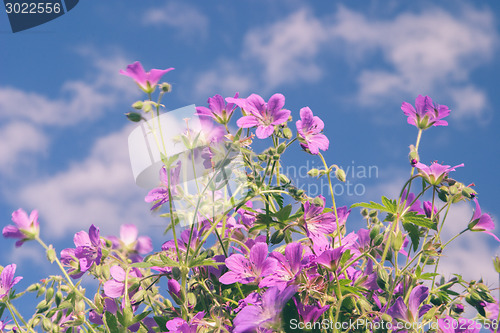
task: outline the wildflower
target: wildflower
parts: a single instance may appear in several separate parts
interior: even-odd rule
[[[0,275],[0,300],[3,300],[9,293],[12,287],[19,282],[22,278],[21,276],[13,278],[16,270],[16,264],[11,264],[5,267],[4,267]]]
[[[335,214],[332,212],[323,213],[325,207],[326,201],[324,197],[320,195],[314,203],[307,201],[304,205],[304,212],[305,226],[307,234],[312,240],[314,242],[323,240],[326,234],[329,234],[335,231],[337,226]],[[340,225],[344,224],[351,211],[344,207],[337,208],[337,213]]]
[[[343,253],[347,250],[345,245],[341,246],[340,246],[333,249],[328,249],[324,251],[314,260],[316,263],[321,265],[335,272],[338,268],[339,263]]]
[[[312,154],[317,155],[320,149],[324,151],[328,150],[329,145],[329,141],[327,137],[323,134],[321,134],[324,128],[324,124],[322,120],[318,117],[313,115],[312,111],[309,107],[305,107],[300,110],[300,114],[301,120],[296,121],[296,125],[299,136],[299,141],[301,142],[301,146],[304,150],[308,151]]]
[[[123,248],[126,252],[131,254],[133,262],[138,262],[142,258],[138,254],[147,254],[153,250],[152,241],[150,237],[146,236],[142,236],[138,237],[138,230],[136,226],[132,224],[126,224],[120,226],[120,238],[113,236],[109,236],[108,239],[112,241],[113,248]]]
[[[99,229],[92,224],[89,229],[89,233],[82,231],[75,234],[74,238],[74,242],[76,249],[71,248],[65,249],[61,251],[61,260],[63,264],[70,267],[69,273],[72,278],[80,278],[85,272],[91,268],[93,264],[100,265],[102,255],[100,235]],[[72,264],[76,262],[76,266]]]
[[[257,242],[250,250],[249,259],[240,254],[233,254],[225,260],[226,265],[229,271],[220,277],[219,281],[224,284],[231,284],[237,282],[244,284],[255,282],[272,273],[276,270],[277,262],[273,257],[266,258],[268,253],[268,247],[266,243]]]
[[[281,291],[276,287],[269,288],[260,298],[258,302],[252,305],[245,306],[238,314],[233,321],[234,325],[233,333],[255,332],[258,329],[263,330],[266,332],[278,332],[281,325],[281,317],[280,315],[285,305],[288,301],[296,292],[296,286],[290,286]]]
[[[285,103],[285,97],[281,94],[273,94],[267,104],[260,95],[252,94],[248,98],[244,99],[226,98],[226,101],[236,104],[250,114],[238,119],[237,125],[242,128],[249,128],[257,126],[256,135],[259,139],[264,139],[268,137],[273,133],[275,125],[279,125],[287,121],[292,111],[282,109]]]
[[[274,272],[266,277],[260,282],[259,287],[270,287],[275,286],[282,290],[286,288],[289,283],[293,283],[302,270],[303,248],[301,244],[296,242],[287,244],[285,251],[285,255],[279,252],[272,252],[270,255],[271,258],[275,258],[277,261],[277,266]]]
[[[167,171],[165,166],[163,166],[160,171],[160,177],[161,185],[158,187],[153,189],[149,192],[145,198],[145,201],[149,203],[151,202],[155,202],[151,209],[153,210],[159,207],[165,203],[169,201],[169,187],[168,176]],[[175,168],[171,169],[170,174],[170,192],[173,196],[177,194],[176,185],[179,184],[179,180],[181,165],[179,161]]]
[[[3,232],[3,236],[6,238],[15,238],[19,239],[16,243],[16,247],[19,247],[26,241],[34,239],[39,235],[39,231],[38,214],[37,209],[32,211],[29,217],[25,211],[21,209],[19,209],[12,213],[12,220],[15,224],[4,227]]]
[[[202,107],[196,107],[197,114],[200,116],[208,116],[212,118],[217,122],[221,124],[227,124],[237,106],[235,103],[228,103],[226,104],[222,96],[218,94],[208,99],[209,108],[201,106]],[[234,99],[237,99],[239,97],[239,93],[235,93]]]
[[[324,305],[326,306],[321,307],[321,305],[318,301],[318,305],[306,305],[298,301],[294,297],[293,301],[294,300],[297,310],[304,323],[311,323],[309,322],[315,323],[323,313],[329,309],[329,305]]]
[[[162,76],[166,73],[174,69],[175,68],[170,68],[163,70],[153,69],[149,72],[145,72],[144,68],[140,62],[137,61],[132,64],[128,65],[126,70],[120,70],[120,74],[131,77],[139,86],[144,92],[148,93],[152,93]]]
[[[126,277],[129,282],[128,285],[131,286],[130,279],[141,277],[143,276],[137,268],[132,268],[128,273],[128,278],[125,270],[121,267],[117,265],[110,268],[110,274],[113,279],[108,281],[104,283],[103,289],[106,296],[113,298],[117,298],[125,294],[125,283]]]
[[[405,189],[402,194],[402,200],[406,200],[405,205],[405,210],[409,207],[408,211],[412,211],[415,212],[420,215],[424,215],[425,213],[423,209],[421,208],[421,204],[419,200],[415,200],[416,196],[414,193],[409,193],[407,197],[407,193],[406,189]]]
[[[401,108],[405,115],[408,116],[407,122],[411,125],[413,125],[422,130],[428,129],[432,126],[447,126],[448,124],[445,120],[441,120],[450,114],[448,106],[433,104],[431,97],[419,95],[415,101],[415,108],[410,104],[406,102],[403,102]]]
[[[434,162],[429,166],[419,162],[414,166],[418,169],[420,174],[429,184],[437,186],[448,176],[449,172],[454,171],[458,167],[463,167],[464,163],[451,167],[448,165],[442,165],[436,162]]]
[[[436,216],[436,215],[438,211],[437,205],[433,207],[433,205],[431,201],[425,201],[423,204],[423,209],[427,218],[431,218],[431,216]]]
[[[183,319],[178,317],[168,321],[166,324],[166,328],[168,329],[170,333],[196,333],[199,326],[205,314],[203,311],[199,312],[188,322]]]
[[[486,213],[482,214],[480,206],[477,199],[475,197],[474,199],[476,206],[472,219],[468,226],[469,230],[473,231],[477,231],[484,232],[494,237],[498,241],[500,242],[499,238],[490,231],[496,229],[492,219],[490,215]]]
[[[427,298],[429,294],[427,287],[420,285],[414,288],[410,294],[408,302],[408,307],[404,302],[401,296],[397,299],[393,306],[388,309],[387,313],[394,318],[402,320],[409,322],[414,322],[428,311],[432,307],[429,304],[421,305]]]

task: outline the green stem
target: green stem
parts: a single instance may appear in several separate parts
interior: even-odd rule
[[[26,322],[23,318],[11,304],[9,300],[5,303],[7,307],[8,308],[12,318],[13,318],[14,322],[21,332],[24,332],[18,322],[15,315],[14,316],[14,312],[17,313],[18,316],[21,321],[28,330],[29,332],[33,332],[34,333],[34,331],[29,327],[28,326]]]
[[[325,160],[322,154],[321,153],[317,154],[319,155],[324,165],[325,171],[326,172],[329,184],[330,191],[332,199],[333,208],[336,220],[337,235],[339,239],[339,246],[342,246],[342,243],[340,229],[340,225],[336,206],[334,193],[330,174],[329,169]]]

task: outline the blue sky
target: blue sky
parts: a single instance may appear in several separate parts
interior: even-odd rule
[[[363,195],[340,195],[337,200],[344,206],[363,200],[380,200],[381,195],[396,196],[410,171],[407,160],[408,146],[415,142],[417,130],[407,123],[400,109],[402,101],[413,103],[418,94],[429,95],[438,103],[448,105],[452,111],[448,127],[434,127],[424,133],[421,145],[421,161],[427,164],[436,160],[448,165],[466,164],[454,173],[454,177],[465,184],[475,183],[482,209],[499,220],[497,167],[500,162],[500,124],[497,108],[500,102],[499,20],[500,2],[418,1],[410,2],[388,1],[272,1],[179,1],[147,2],[115,0],[102,2],[82,1],[69,13],[44,25],[16,34],[11,33],[6,14],[0,12],[0,219],[3,226],[9,224],[11,212],[19,207],[40,210],[41,236],[59,249],[72,246],[72,235],[94,223],[100,227],[103,235],[116,234],[121,223],[136,223],[143,234],[158,235],[163,228],[162,220],[151,215],[143,199],[147,191],[135,186],[128,161],[127,137],[132,128],[123,115],[141,95],[132,81],[117,72],[138,59],[147,68],[177,68],[164,77],[174,86],[165,104],[171,110],[190,104],[205,105],[207,98],[217,93],[227,96],[257,93],[268,99],[275,91],[286,95],[286,105],[297,120],[299,108],[308,106],[325,121],[325,133],[332,143],[325,156],[330,163],[359,168],[375,167],[378,172],[366,177],[355,174],[351,181]],[[486,278],[490,285],[499,285],[490,260],[500,246],[489,235],[468,233],[460,237],[443,260],[443,273],[458,272],[469,278]],[[26,275],[23,285],[55,271],[43,263],[44,255],[34,243],[15,250],[12,240],[0,239],[0,264],[18,263],[20,273]],[[464,228],[472,214],[472,204],[460,204],[451,212],[445,235],[450,237]],[[320,165],[307,155],[290,151],[283,158],[291,166]],[[350,217],[348,231],[354,230],[363,224],[356,210]],[[156,235],[153,241],[157,247],[166,239]]]

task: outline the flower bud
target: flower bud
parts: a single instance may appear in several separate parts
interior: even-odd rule
[[[161,84],[160,87],[162,91],[162,92],[167,93],[171,92],[172,90],[172,85],[166,82],[165,82]]]
[[[284,174],[280,174],[280,182],[285,184],[289,184],[290,183],[290,179],[286,176]]]
[[[144,103],[142,101],[138,101],[134,103],[133,102],[132,107],[137,110],[142,110]]]
[[[458,314],[462,314],[460,313],[464,312],[464,306],[460,303],[456,304],[452,307],[452,310]]]
[[[280,159],[280,155],[277,154],[273,156],[273,160],[276,161],[278,161]]]
[[[135,122],[139,122],[144,119],[141,114],[134,112],[127,112],[129,113],[125,113],[126,116],[130,121]]]
[[[397,252],[401,250],[404,239],[401,231],[399,231],[396,236],[393,240],[392,244],[392,248]]]
[[[385,313],[381,315],[381,319],[386,322],[389,323],[393,322],[392,321],[392,317],[389,315]]]
[[[376,236],[373,240],[373,245],[376,246],[380,246],[382,244],[384,235],[382,234],[380,234]]]
[[[51,287],[47,289],[45,296],[45,299],[48,303],[51,300],[54,294],[54,289],[55,288]]]
[[[310,170],[309,170],[307,174],[312,177],[317,177],[319,175],[320,171],[318,169],[314,168]]]
[[[52,324],[51,320],[47,318],[43,318],[42,323],[42,327],[44,330],[45,331],[52,331]]]
[[[293,135],[292,131],[288,128],[284,128],[283,130],[283,134],[286,139],[290,139],[294,136]]]
[[[367,217],[368,215],[368,210],[365,208],[364,207],[361,211],[361,215],[364,217]]]
[[[371,240],[373,240],[379,235],[380,231],[380,226],[378,225],[374,225],[371,229],[369,233],[369,236]]]
[[[277,153],[280,154],[281,154],[285,151],[286,147],[286,145],[287,144],[283,143],[279,145],[277,149]]]
[[[342,182],[345,182],[346,180],[346,174],[344,170],[339,168],[337,168],[335,172],[335,175],[338,180]]]
[[[277,244],[281,243],[284,240],[285,236],[285,232],[281,229],[276,231],[275,231],[271,237],[271,240],[270,238],[271,243],[276,245]]]
[[[464,187],[462,190],[462,195],[470,199],[472,199],[476,197],[477,193],[476,191],[469,187]]]
[[[369,213],[369,217],[373,218],[376,217],[377,217],[378,213],[378,211],[376,210],[370,210]]]
[[[419,161],[419,155],[416,149],[413,145],[410,145],[410,152],[408,156],[409,159],[412,166],[413,168]]]

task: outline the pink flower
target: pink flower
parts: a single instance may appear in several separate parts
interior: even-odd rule
[[[149,72],[145,72],[144,68],[140,62],[137,61],[132,64],[127,66],[127,70],[120,70],[120,74],[128,76],[135,80],[135,81],[144,92],[148,93],[152,93],[162,76],[166,73],[174,69],[175,68],[170,68],[163,70],[153,69]]]
[[[131,286],[130,279],[135,278],[142,277],[142,275],[138,269],[134,268],[130,270],[127,278],[125,270],[117,265],[110,268],[110,274],[113,279],[108,281],[104,283],[103,289],[106,296],[113,298],[117,298],[122,296],[125,292],[125,283],[126,277],[129,282],[128,285]]]
[[[32,211],[29,217],[25,211],[21,209],[19,209],[12,213],[12,220],[15,224],[4,227],[3,232],[3,236],[6,238],[15,238],[19,239],[16,243],[16,247],[20,247],[25,241],[33,239],[39,235],[39,231],[38,214],[37,209]]]
[[[14,278],[14,276],[16,269],[16,264],[10,264],[3,269],[0,275],[0,300],[1,300],[8,295],[13,286],[19,282],[22,278],[23,277],[18,277]]]
[[[237,106],[235,103],[226,103],[221,95],[216,95],[208,99],[209,108],[201,106],[202,107],[196,107],[197,114],[200,116],[208,116],[212,118],[217,122],[221,124],[227,124]],[[233,99],[237,99],[240,94],[236,93]]]
[[[473,231],[477,231],[484,232],[494,237],[498,241],[500,242],[499,238],[490,231],[496,229],[492,219],[490,215],[486,213],[482,214],[480,206],[477,199],[474,199],[476,206],[472,219],[468,226],[469,230]]]
[[[146,254],[152,251],[153,249],[151,238],[147,236],[138,236],[138,230],[136,226],[132,224],[126,224],[120,226],[120,239],[114,236],[110,236],[107,238],[113,242],[113,248],[121,248],[131,255],[132,262],[138,262],[142,258],[137,254]]]
[[[309,107],[305,107],[300,110],[300,114],[301,120],[298,120],[296,123],[297,130],[299,134],[299,140],[303,149],[308,150],[312,154],[317,155],[320,149],[324,151],[328,150],[329,145],[329,141],[327,137],[323,134],[321,134],[324,128],[324,124],[322,120],[318,117],[313,115],[312,111]]]
[[[419,95],[416,99],[415,104],[416,109],[410,104],[406,102],[403,102],[401,108],[405,115],[408,116],[407,122],[410,124],[415,126],[420,129],[424,130],[429,128],[432,126],[446,126],[449,124],[442,119],[450,114],[450,111],[448,107],[444,105],[434,105],[431,97]]]
[[[145,202],[155,202],[151,209],[153,210],[159,207],[165,203],[169,201],[169,188],[168,175],[165,166],[163,166],[160,171],[160,179],[161,185],[158,187],[153,189],[149,192],[145,198]],[[173,195],[177,194],[176,187],[179,183],[181,164],[179,160],[176,167],[170,170],[170,193]]]
[[[442,165],[436,162],[434,162],[429,166],[419,162],[414,166],[419,170],[420,175],[431,185],[438,185],[442,182],[444,178],[448,176],[449,172],[454,171],[458,167],[463,167],[464,163],[451,167],[448,165]]]
[[[252,94],[246,99],[226,98],[227,102],[236,104],[245,111],[251,113],[237,120],[237,125],[242,128],[249,128],[257,126],[256,135],[259,139],[264,139],[268,137],[273,133],[275,125],[279,125],[286,122],[289,117],[291,112],[285,109],[282,109],[285,103],[285,97],[281,94],[274,94],[269,100],[267,104],[260,95]]]

